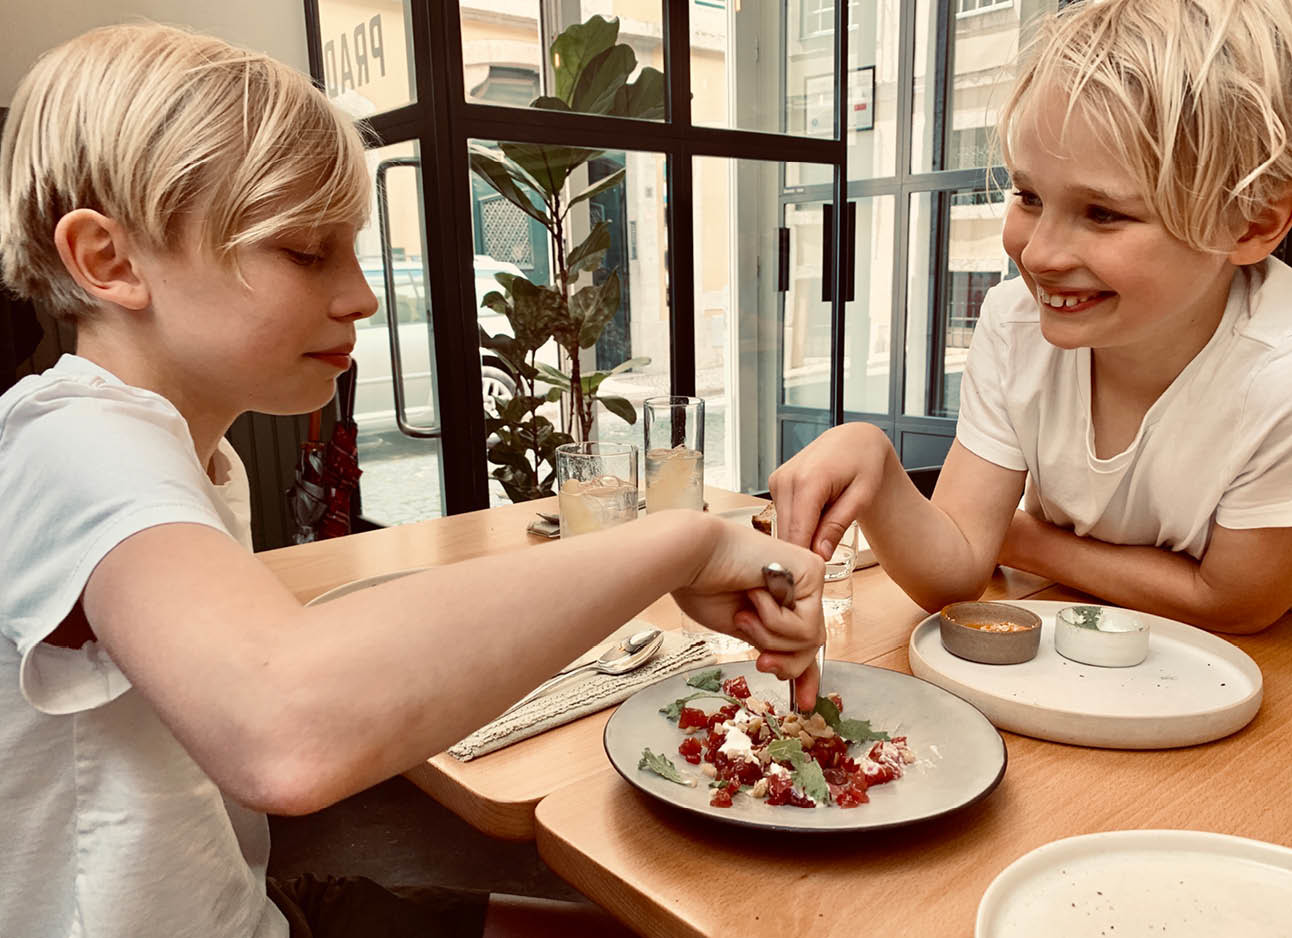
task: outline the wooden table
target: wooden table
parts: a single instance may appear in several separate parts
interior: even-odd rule
[[[860,934],[907,936],[972,936],[977,906],[990,881],[1010,862],[1047,842],[1073,835],[1117,829],[1180,828],[1219,832],[1292,845],[1292,800],[1286,787],[1292,752],[1292,615],[1262,634],[1233,639],[1263,670],[1265,700],[1256,718],[1240,732],[1211,744],[1166,751],[1112,751],[1061,745],[1006,733],[1009,764],[1001,786],[981,803],[949,818],[872,834],[828,836],[779,836],[693,818],[637,793],[610,768],[566,785],[543,800],[537,810],[537,840],[541,857],[564,878],[644,936],[824,936]],[[888,637],[884,643],[858,638],[842,647],[878,650],[876,654],[837,655],[909,673],[905,636],[897,647],[891,641],[910,626],[871,624]],[[1070,601],[1084,596],[1053,586],[1029,597]],[[858,588],[855,602],[869,606],[872,586]],[[887,603],[887,588],[875,585],[873,591]]]
[[[533,840],[535,807],[545,796],[574,781],[598,775],[609,767],[600,739],[611,708],[464,764],[443,753],[404,774],[407,778],[483,832],[507,840]],[[352,580],[393,571],[442,564],[524,548],[540,549],[546,541],[524,532],[536,510],[555,511],[555,498],[526,504],[505,506],[262,553],[258,555],[303,602]],[[854,574],[855,602],[850,626],[833,630],[829,638],[829,657],[868,660],[903,647],[911,627],[925,615],[875,566]],[[1046,586],[1048,581],[1014,570],[997,573],[987,591],[986,598],[1020,598]],[[684,616],[671,597],[665,596],[640,613],[640,617],[664,629],[682,627]],[[764,503],[755,497],[708,487],[705,496],[714,512]]]

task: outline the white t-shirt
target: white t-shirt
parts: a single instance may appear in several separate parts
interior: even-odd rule
[[[1001,467],[1027,471],[1026,510],[1058,526],[1111,543],[1165,547],[1200,559],[1207,548],[1213,521],[1232,529],[1292,526],[1292,269],[1273,258],[1236,272],[1222,320],[1210,340],[1146,413],[1137,435],[1125,451],[1103,460],[1095,455],[1090,407],[1090,349],[1063,350],[1048,343],[1041,334],[1038,307],[1020,277],[996,285],[985,297],[963,377],[957,439],[972,452]]]
[[[267,938],[288,935],[286,921],[265,894],[269,838],[266,817],[225,799],[96,641],[74,650],[42,643],[75,605],[96,563],[125,538],[155,524],[194,522],[224,531],[250,549],[248,482],[236,453],[222,440],[217,457],[227,472],[225,484],[213,485],[197,458],[186,422],[162,396],[127,385],[86,359],[66,355],[42,375],[24,378],[0,398],[0,702],[0,936],[7,938]]]

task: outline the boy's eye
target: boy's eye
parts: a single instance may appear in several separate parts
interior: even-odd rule
[[[1088,217],[1094,222],[1098,224],[1107,224],[1124,220],[1128,217],[1121,213],[1095,205],[1088,207],[1087,213]]]
[[[1014,197],[1022,205],[1026,207],[1036,207],[1040,205],[1040,199],[1033,193],[1029,191],[1016,189],[1012,193]]]
[[[288,248],[283,248],[285,252],[293,262],[302,266],[313,266],[321,262],[324,258],[321,254],[305,251],[300,251]]]

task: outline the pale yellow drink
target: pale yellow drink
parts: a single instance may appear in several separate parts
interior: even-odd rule
[[[646,513],[678,508],[702,510],[704,501],[702,452],[680,445],[672,449],[650,449],[645,456]]]

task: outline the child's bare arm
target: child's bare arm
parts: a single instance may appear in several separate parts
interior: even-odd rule
[[[1026,473],[1002,468],[954,443],[942,470],[933,500],[926,500],[912,484],[884,432],[871,424],[852,423],[833,428],[773,473],[769,481],[777,509],[777,535],[827,556],[850,520],[860,520],[871,549],[890,577],[924,608],[934,611],[949,602],[979,596],[991,574],[1012,513],[1021,496]]]
[[[198,762],[224,790],[247,804],[278,813],[311,812],[414,765],[466,735],[669,589],[684,589],[689,610],[712,626],[731,628],[732,617],[771,651],[759,664],[783,677],[805,671],[825,633],[819,607],[823,563],[810,553],[706,516],[676,512],[650,516],[632,525],[514,554],[482,558],[413,575],[305,609],[262,564],[218,531],[198,525],[173,524],[147,529],[122,542],[95,568],[83,596],[86,616],[113,658]],[[775,559],[800,573],[797,611],[741,609],[746,590],[761,583],[761,566]]]
[[[1089,537],[1080,537],[1019,510],[1015,516],[1000,555],[1000,562],[1051,578],[1114,603],[1194,624],[1214,631],[1243,634],[1259,631],[1273,623],[1292,607],[1292,527],[1236,530],[1213,525],[1210,544],[1200,563],[1185,554],[1151,546],[1114,545]]]

